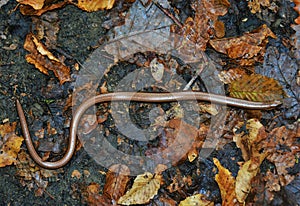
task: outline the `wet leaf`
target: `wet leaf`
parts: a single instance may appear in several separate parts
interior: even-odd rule
[[[104,186],[103,192],[105,196],[112,200],[113,200],[117,201],[119,198],[125,194],[126,187],[128,182],[129,182],[130,178],[129,179],[130,172],[129,168],[127,166],[118,164],[119,165],[114,165],[109,168],[109,170],[106,175],[106,182]]]
[[[279,175],[280,185],[284,186],[290,183],[295,177],[288,173],[288,168],[292,168],[296,163],[296,158],[295,156],[300,154],[300,145],[298,141],[300,137],[300,122],[296,122],[292,125],[288,125],[288,127],[284,126],[277,128],[273,129],[268,135],[266,139],[261,143],[260,147],[264,152],[268,154],[267,159],[275,165],[277,174]]]
[[[28,52],[29,50],[30,54],[27,54],[26,57],[27,62],[35,65],[36,68],[43,73],[47,75],[48,75],[48,70],[51,70],[59,80],[61,85],[67,81],[70,81],[70,68],[66,66],[47,49],[32,33],[29,33],[26,37],[25,44],[24,42],[24,47]]]
[[[214,204],[214,203],[207,200],[206,200],[204,195],[202,194],[198,194],[188,197],[184,200],[179,203],[179,206],[213,206]]]
[[[267,155],[267,152],[262,152],[260,147],[261,141],[265,139],[267,135],[264,127],[257,119],[251,119],[247,121],[246,129],[247,127],[248,134],[246,134],[242,137],[239,136],[239,138],[243,138],[243,140],[239,140],[237,144],[242,150],[243,156],[246,161],[241,167],[236,178],[236,183],[235,190],[237,198],[240,203],[244,203],[247,197],[250,192],[252,186],[251,183],[254,178],[257,174],[259,170],[261,164]]]
[[[214,158],[213,160],[218,169],[218,174],[215,175],[215,179],[218,184],[219,188],[220,188],[222,201],[222,206],[226,206],[239,205],[236,198],[235,187],[235,178],[233,177],[231,172],[227,169],[223,167],[220,163],[218,159]]]
[[[283,103],[284,111],[284,117],[288,119],[292,119],[297,120],[300,114],[300,87],[297,83],[297,72],[299,71],[299,67],[296,60],[290,56],[290,51],[282,51],[278,49],[274,46],[270,46],[267,50],[264,58],[264,62],[262,67],[260,66],[256,67],[255,71],[260,74],[276,80],[282,85],[285,92],[288,96],[284,99]]]
[[[115,0],[83,0],[79,0],[77,1],[79,2],[75,3],[71,0],[68,1],[71,1],[69,2],[74,4],[79,8],[85,11],[92,12],[105,9],[111,9],[113,7]]]
[[[87,201],[89,205],[98,206],[109,206],[113,205],[110,199],[105,196],[103,196],[99,194],[100,190],[100,185],[96,183],[91,183],[87,188],[87,197],[86,201]]]
[[[144,173],[146,174],[138,175],[134,181],[132,188],[123,196],[118,200],[118,204],[126,205],[137,204],[143,204],[147,203],[157,194],[158,190],[159,189],[162,182],[162,176],[158,174],[154,175],[150,173]]]
[[[271,102],[277,100],[281,100],[286,96],[283,90],[281,85],[275,80],[258,74],[254,74],[250,75],[243,75],[242,78],[232,82],[230,85],[229,92],[230,90],[230,96],[232,97],[249,100],[253,101],[266,102]]]
[[[265,47],[268,42],[268,37],[276,38],[276,36],[265,24],[260,27],[250,32],[246,32],[243,36],[239,37],[234,37],[218,39],[214,39],[209,41],[210,45],[217,51],[221,53],[227,54],[231,58],[236,59],[240,59],[242,65],[252,64],[251,62],[245,61],[254,58],[259,58],[259,56],[263,56],[264,54]]]
[[[15,134],[16,122],[12,123],[7,123],[3,125],[0,125],[0,134],[2,138],[0,140],[0,167],[4,167],[11,164],[16,163],[16,159],[18,154],[20,150],[21,145],[24,139],[23,137],[20,137]]]

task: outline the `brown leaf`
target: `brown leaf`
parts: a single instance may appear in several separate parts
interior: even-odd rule
[[[235,178],[233,177],[231,172],[227,169],[223,167],[220,163],[218,159],[214,158],[213,160],[218,169],[218,174],[216,174],[215,179],[218,184],[219,188],[220,188],[222,201],[222,206],[226,206],[239,205],[237,201],[235,190]]]
[[[209,41],[210,45],[217,51],[221,53],[227,54],[229,57],[234,59],[239,58],[246,59],[250,59],[258,55],[259,54],[263,56],[266,44],[268,41],[268,37],[276,38],[276,35],[265,25],[263,25],[257,29],[250,32],[245,33],[243,36],[239,37],[235,37],[218,39],[214,39]]]
[[[295,4],[294,10],[297,12],[298,12],[298,14],[300,15],[300,2],[299,0],[293,0],[293,1]],[[298,17],[294,20],[296,24],[300,24],[300,16],[299,17],[298,15]]]
[[[118,204],[126,205],[137,204],[145,204],[149,202],[157,193],[160,186],[162,182],[162,176],[160,175],[153,175],[150,173],[146,172],[145,174],[139,175],[138,175],[134,181],[132,188],[123,196],[118,200]]]
[[[248,6],[251,10],[251,13],[254,13],[261,12],[261,6],[265,7],[269,7],[270,5],[270,0],[251,0],[253,1],[248,1]]]
[[[218,75],[220,79],[224,84],[228,84],[233,82],[235,80],[239,79],[244,75],[246,74],[245,70],[238,68],[233,68],[231,69],[230,69],[226,71],[221,71]]]
[[[212,1],[206,0],[201,1],[196,1],[192,4],[192,8],[193,8],[195,12],[195,18],[189,17],[187,18],[181,31],[178,31],[178,33],[183,35],[187,39],[191,41],[196,44],[196,48],[203,51],[206,49],[207,42],[209,41],[210,37],[214,31],[214,26],[216,26],[216,36],[223,36],[224,31],[222,27],[222,22],[218,21],[218,17],[225,15],[230,4],[227,0],[216,0]],[[213,22],[213,26],[210,26],[210,22]]]
[[[22,143],[24,139],[23,137],[20,137],[16,135],[14,131],[16,126],[16,122],[12,123],[13,124],[7,123],[3,125],[0,125],[0,134],[2,138],[0,142],[0,167],[4,167],[11,164],[16,163],[16,159]]]
[[[117,201],[119,198],[125,194],[126,187],[128,182],[129,182],[130,178],[129,179],[130,172],[129,168],[127,166],[118,164],[119,165],[114,165],[109,168],[109,170],[106,175],[106,182],[104,186],[103,192],[105,196],[112,200],[113,200]]]
[[[281,100],[286,96],[284,90],[283,90],[281,85],[275,80],[258,74],[254,74],[250,75],[243,75],[241,79],[236,80],[231,83],[229,88],[230,94],[231,98],[232,97],[249,100],[253,101],[266,102],[271,102],[277,100]]]
[[[268,153],[267,159],[275,164],[276,170],[280,178],[280,183],[282,187],[290,183],[294,179],[288,173],[287,169],[292,167],[295,165],[296,161],[295,155],[300,152],[300,146],[298,142],[297,142],[300,136],[300,122],[295,122],[294,124],[287,127],[283,126],[272,130],[265,140],[261,143],[260,147],[264,152]]]
[[[61,85],[67,81],[70,81],[70,68],[66,66],[57,58],[40,42],[38,40],[32,33],[29,33],[26,37],[25,43],[24,44],[24,48],[28,51],[32,53],[25,56],[28,63],[34,64],[37,69],[43,73],[47,75],[48,75],[48,70],[51,70],[59,80]]]
[[[79,0],[78,3],[75,3],[71,0],[69,0],[69,2],[75,5],[79,8],[86,11],[91,12],[92,12],[105,9],[111,9],[113,7],[115,0],[83,0]]]
[[[204,198],[206,198],[205,195],[201,194],[198,194],[188,197],[184,200],[179,203],[179,206],[190,206],[194,205],[205,206],[213,206],[214,204],[214,202],[209,201]]]

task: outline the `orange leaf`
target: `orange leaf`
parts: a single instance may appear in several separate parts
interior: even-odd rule
[[[220,163],[218,159],[214,158],[213,160],[218,169],[218,174],[216,174],[215,179],[218,184],[219,187],[221,192],[222,202],[222,206],[226,206],[239,205],[237,202],[235,190],[235,178],[233,177],[231,172],[227,169],[223,167]]]

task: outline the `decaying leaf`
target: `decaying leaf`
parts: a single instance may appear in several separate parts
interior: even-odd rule
[[[154,152],[153,158],[156,158],[156,162],[167,163],[163,161],[171,161],[172,164],[175,165],[186,159],[189,156],[191,160],[195,159],[198,155],[198,149],[202,143],[199,139],[197,128],[194,127],[179,119],[171,119],[165,126],[165,131],[164,135],[161,140],[162,144],[158,144],[158,148],[151,148],[146,151],[146,155],[151,156]]]
[[[254,13],[261,12],[261,6],[265,7],[269,7],[270,5],[270,0],[250,0],[252,1],[248,1],[248,6],[251,10],[251,13]]]
[[[79,0],[78,3],[74,3],[72,0],[68,0],[71,1],[69,2],[75,4],[77,7],[83,10],[90,12],[92,12],[105,9],[111,9],[113,7],[115,0],[83,0]]]
[[[177,31],[178,33],[183,35],[187,39],[196,44],[196,48],[200,50],[205,51],[207,43],[212,35],[213,32],[216,36],[220,37],[224,36],[225,31],[224,30],[224,24],[218,21],[218,17],[226,14],[228,9],[230,5],[229,1],[225,0],[216,0],[212,1],[206,0],[200,1],[195,1],[192,5],[193,10],[194,8],[195,14],[195,18],[188,17],[185,22],[183,28],[180,28],[180,31]],[[176,32],[176,27],[172,29]],[[209,23],[212,22],[212,26],[211,23]]]
[[[218,39],[214,39],[209,41],[210,45],[217,51],[221,53],[227,54],[230,58],[235,59],[240,59],[240,64],[245,65],[251,64],[251,61],[245,61],[255,57],[261,61],[258,56],[263,56],[265,51],[265,47],[268,42],[268,37],[276,38],[276,36],[265,24],[260,27],[250,32],[246,32],[243,36],[239,37],[235,37]]]
[[[45,0],[17,0],[17,2],[21,3],[19,4],[27,5],[31,6],[33,9],[37,10],[41,9],[44,5]]]
[[[298,142],[300,135],[300,122],[296,122],[288,127],[283,126],[278,128],[273,129],[268,135],[266,139],[262,142],[259,149],[261,149],[268,154],[267,159],[275,164],[276,170],[279,176],[280,184],[282,186],[289,184],[295,177],[287,173],[287,169],[292,167],[296,164],[296,159],[295,155],[300,153],[300,145]]]
[[[188,197],[184,200],[179,203],[179,206],[197,206],[195,205],[204,206],[213,206],[214,204],[214,203],[205,199],[205,195],[201,194],[198,194]]]
[[[141,175],[138,175],[134,181],[132,188],[123,196],[118,200],[118,204],[126,205],[137,204],[145,204],[149,202],[157,193],[160,186],[162,182],[162,176],[158,174],[145,173]]]
[[[118,164],[119,165],[114,165],[109,168],[109,170],[106,175],[106,182],[104,186],[103,192],[105,196],[112,200],[113,200],[117,201],[119,198],[125,194],[126,187],[128,182],[129,182],[130,178],[129,179],[130,172],[129,168],[127,166]]]
[[[286,96],[284,91],[283,91],[282,87],[276,80],[257,74],[253,74],[251,75],[243,75],[242,78],[232,82],[229,89],[231,98],[232,97],[239,98],[253,101],[266,102],[271,102],[277,100],[281,100]]]
[[[218,159],[214,158],[213,160],[218,169],[218,174],[216,174],[215,179],[218,184],[219,188],[220,188],[222,201],[222,206],[227,206],[239,205],[239,203],[237,201],[235,190],[235,178],[233,177],[231,172],[227,169],[223,167],[220,163]]]
[[[24,42],[24,47],[28,52],[29,50],[30,54],[27,54],[26,57],[27,62],[35,65],[36,68],[43,73],[47,75],[48,75],[48,70],[51,70],[59,80],[61,85],[67,81],[70,81],[70,68],[66,66],[47,49],[32,33],[29,33],[26,37],[25,44]]]
[[[242,69],[238,68],[234,68],[230,69],[226,71],[221,71],[218,75],[220,79],[224,84],[228,84],[234,81],[235,80],[239,79],[244,75],[246,75],[246,71]]]
[[[0,137],[1,135],[0,142],[0,167],[4,167],[11,164],[16,163],[16,159],[22,143],[24,139],[23,137],[20,137],[15,134],[16,122],[12,123],[7,123],[3,125],[0,125]]]

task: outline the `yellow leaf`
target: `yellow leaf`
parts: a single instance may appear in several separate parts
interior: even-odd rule
[[[179,206],[213,206],[214,204],[214,203],[207,200],[206,200],[204,195],[202,194],[198,194],[188,197],[184,200],[180,202]]]
[[[266,102],[271,102],[277,100],[282,100],[286,95],[282,88],[282,86],[275,80],[259,74],[253,74],[251,75],[243,75],[243,77],[242,78],[232,82],[229,89],[231,98],[232,97],[261,102],[265,101]]]
[[[111,9],[113,7],[115,0],[79,0],[78,3],[79,4],[75,4],[77,7],[83,10],[90,12],[92,12],[104,9]],[[69,1],[72,3],[73,3],[72,0]]]
[[[8,124],[2,125],[0,127],[0,132],[1,136],[5,137],[6,140],[2,146],[0,150],[0,167],[4,167],[8,165],[10,165],[16,162],[16,160],[19,150],[20,152],[20,147],[22,143],[23,139],[23,137],[20,137],[16,135],[12,129],[14,130],[16,124],[12,124],[6,123]]]
[[[44,4],[44,1],[46,0],[17,0],[17,2],[19,2],[21,4],[25,5],[29,5],[35,9],[36,10],[38,10],[42,8]]]
[[[235,179],[232,175],[230,171],[222,166],[219,161],[218,159],[214,158],[213,160],[219,171],[217,175],[216,173],[215,179],[218,184],[219,187],[221,192],[222,202],[222,206],[226,206],[237,205],[235,189]]]
[[[123,196],[118,200],[118,204],[126,205],[137,204],[145,204],[149,202],[157,193],[161,183],[162,176],[160,175],[153,175],[147,172],[141,175],[138,175],[134,181],[132,188]]]

